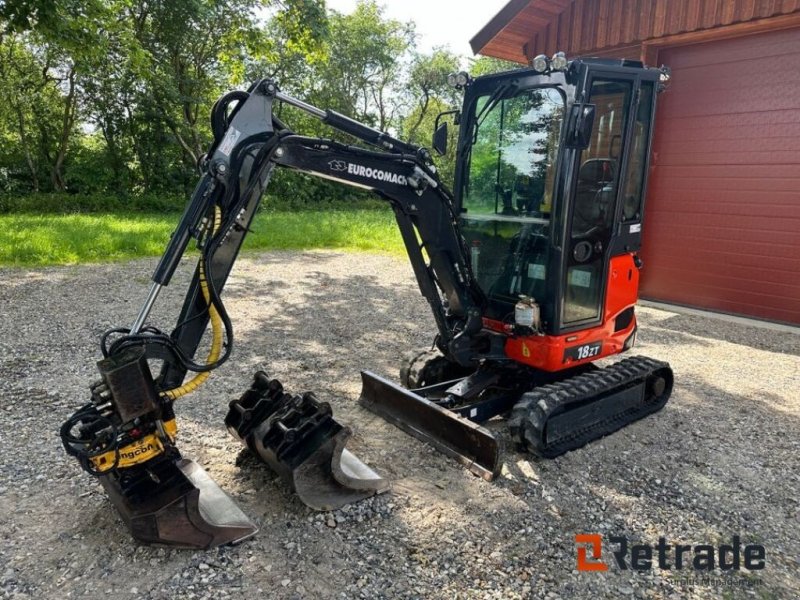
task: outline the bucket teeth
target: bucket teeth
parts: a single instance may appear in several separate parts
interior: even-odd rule
[[[352,431],[338,423],[332,416],[330,405],[318,401],[312,392],[297,396],[287,394],[278,380],[270,380],[262,371],[255,375],[253,385],[237,400],[231,402],[225,422],[229,432],[278,473],[305,504],[317,510],[334,510],[348,504],[389,490],[389,482],[382,478],[345,448]]]
[[[238,507],[198,464],[186,459],[173,460],[163,456],[148,462],[145,467],[124,470],[124,475],[112,474],[100,478],[104,488],[136,540],[143,542],[190,548],[204,549],[241,541],[255,534],[259,530]]]

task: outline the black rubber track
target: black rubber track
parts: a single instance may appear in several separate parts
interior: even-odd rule
[[[414,389],[456,379],[470,375],[475,369],[460,366],[450,361],[435,348],[421,351],[409,359],[400,369],[400,381],[403,386],[409,389]]]
[[[644,357],[629,357],[611,366],[586,373],[552,384],[545,385],[523,395],[512,410],[509,423],[512,439],[530,452],[544,458],[553,458],[613,432],[662,408],[669,398],[673,384],[673,373],[668,363]],[[602,402],[607,396],[639,386],[644,386],[643,401],[633,407],[624,404],[615,411],[613,402],[597,411],[597,418],[589,424],[584,424],[567,436],[561,436],[554,440],[548,440],[548,422],[556,416],[569,416],[569,411],[576,411],[592,404]]]

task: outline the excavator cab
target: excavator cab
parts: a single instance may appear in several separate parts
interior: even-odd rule
[[[535,300],[541,311],[540,333],[552,335],[602,324],[609,272],[608,265],[614,256],[634,253],[639,249],[646,159],[650,144],[658,71],[644,70],[639,62],[586,59],[570,63],[568,70],[543,73],[525,70],[477,79],[466,85],[455,189],[459,210],[460,228],[469,248],[472,271],[487,298],[486,317],[504,322],[522,296]],[[578,127],[589,133],[586,139],[578,140]]]

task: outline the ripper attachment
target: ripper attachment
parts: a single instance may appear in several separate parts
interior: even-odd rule
[[[251,387],[237,400],[231,402],[225,422],[230,433],[279,474],[306,505],[318,510],[333,510],[345,505],[388,490],[389,484],[345,448],[352,430],[339,424],[332,416],[330,405],[317,400],[313,393],[294,395],[285,392],[281,383],[262,372],[257,372]]]

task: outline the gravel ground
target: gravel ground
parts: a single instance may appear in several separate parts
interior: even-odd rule
[[[98,335],[108,327],[129,323],[143,300],[154,259],[114,265],[0,271],[0,597],[177,598],[267,597],[274,598],[573,598],[577,597],[698,598],[734,597],[796,598],[800,589],[800,557],[796,537],[800,513],[800,335],[645,308],[640,310],[639,353],[672,362],[677,386],[665,410],[596,443],[552,461],[539,461],[509,449],[503,474],[494,484],[474,477],[448,459],[357,406],[360,367],[395,377],[400,357],[431,342],[434,325],[405,261],[379,256],[325,252],[249,254],[238,263],[226,293],[238,340],[233,359],[199,392],[177,406],[181,451],[198,461],[262,528],[256,537],[237,546],[196,553],[134,544],[98,484],[62,453],[56,431],[63,418],[87,399],[87,386],[94,378]],[[393,482],[392,492],[332,513],[315,513],[301,504],[266,467],[247,457],[222,426],[227,402],[241,393],[258,367],[281,379],[290,390],[314,390],[333,405],[335,417],[357,430],[350,449]],[[618,534],[643,543],[726,543],[735,535],[766,547],[766,569],[725,575],[725,587],[687,586],[673,570],[577,572],[574,539],[576,533]],[[187,270],[163,298],[154,321],[166,328],[177,312]],[[504,437],[502,421],[490,426]]]

